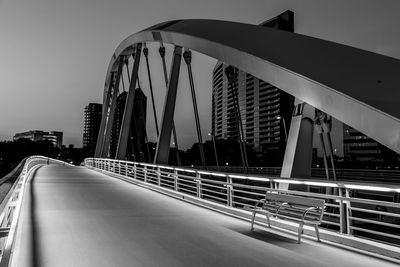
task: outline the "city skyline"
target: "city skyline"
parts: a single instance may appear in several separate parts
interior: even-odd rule
[[[309,5],[303,5],[294,1],[254,1],[253,5],[229,1],[229,9],[225,8],[228,2],[221,1],[211,7],[211,1],[207,4],[193,2],[189,4],[183,1],[156,2],[152,3],[121,1],[114,3],[87,1],[75,1],[61,2],[40,0],[23,3],[0,1],[0,16],[1,48],[0,77],[4,84],[0,88],[2,96],[0,103],[0,140],[10,139],[14,133],[32,129],[56,129],[64,132],[65,144],[82,145],[83,117],[83,108],[90,102],[102,103],[102,95],[106,69],[110,58],[117,44],[130,34],[163,21],[182,18],[216,18],[258,24],[288,9],[295,11],[295,32],[358,47],[400,59],[400,38],[393,33],[400,25],[400,20],[395,17],[400,3],[393,1],[384,1],[386,5],[372,1],[337,1],[333,3],[325,1],[303,1]],[[203,136],[210,132],[211,120],[212,69],[217,61],[194,52],[193,59],[194,76]],[[182,72],[178,94],[182,104],[176,111],[177,131],[184,148],[196,140],[195,128],[192,119],[193,115],[189,93],[186,69],[182,68]],[[156,65],[158,58],[152,56],[153,85],[159,89],[156,93],[157,112],[160,118],[165,88],[162,75],[156,78],[156,73],[160,74],[161,67]],[[148,92],[146,73],[141,63],[140,75],[144,91]],[[149,139],[155,139],[153,117],[149,115]],[[150,52],[156,52],[156,47],[149,46]],[[362,2],[363,10],[358,8]],[[104,19],[107,14],[110,18]]]

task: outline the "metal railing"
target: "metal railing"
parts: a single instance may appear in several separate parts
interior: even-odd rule
[[[12,252],[17,223],[19,216],[26,183],[28,179],[38,167],[50,164],[71,165],[62,161],[40,156],[32,156],[26,159],[22,170],[12,187],[0,205],[0,250],[1,256],[0,263],[0,267],[8,266]]]
[[[395,185],[381,186],[372,186],[366,183],[350,182],[330,182],[319,180],[288,179],[272,177],[231,174],[192,169],[107,159],[98,159],[90,158],[85,160],[85,166],[121,175],[129,179],[136,180],[166,188],[188,195],[215,202],[238,209],[247,209],[253,206],[259,199],[263,198],[267,190],[286,194],[324,199],[326,205],[321,227],[344,235],[350,235],[394,245],[400,245],[400,206],[398,202],[400,187]],[[289,184],[290,191],[279,189],[280,184]]]
[[[400,169],[393,169],[389,170],[385,169],[381,169],[377,170],[373,169],[336,169],[336,174],[338,181],[359,181],[375,183],[385,183],[400,184]],[[275,177],[279,177],[281,172],[281,167],[252,167],[244,168],[240,166],[195,166],[195,168],[212,171],[216,171],[232,173],[237,173],[255,175],[265,175]],[[316,179],[326,180],[326,173],[325,168],[321,168],[312,168],[311,173],[311,177]],[[334,176],[331,168],[329,171],[330,178]]]

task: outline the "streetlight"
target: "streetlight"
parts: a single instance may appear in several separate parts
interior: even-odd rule
[[[285,136],[285,141],[287,141],[287,130],[285,120],[282,116],[278,115],[276,118],[279,120],[281,120],[282,118],[284,128]]]

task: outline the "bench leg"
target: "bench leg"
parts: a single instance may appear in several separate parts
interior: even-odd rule
[[[271,229],[270,222],[269,213],[267,213],[266,216],[267,221],[269,229],[270,227]]]
[[[315,225],[315,230],[318,243],[319,242],[321,242],[320,237],[318,225]]]
[[[300,245],[301,241],[301,236],[303,232],[303,227],[304,223],[302,221],[300,224],[299,222],[298,235],[298,242]]]
[[[251,229],[249,230],[253,231],[254,227],[254,223],[256,214],[256,210],[255,208],[252,214],[251,227]]]

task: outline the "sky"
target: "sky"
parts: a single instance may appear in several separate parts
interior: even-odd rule
[[[102,103],[103,86],[109,61],[117,45],[128,36],[150,26],[167,20],[197,18],[227,20],[253,24],[257,24],[290,9],[295,12],[295,32],[356,47],[400,59],[400,18],[398,14],[400,7],[400,0],[337,0],[333,1],[323,0],[196,0],[0,0],[0,140],[10,140],[15,133],[34,129],[52,131],[50,130],[64,131],[64,145],[73,144],[78,147],[82,146],[83,123],[83,108],[90,102]],[[216,60],[194,52],[192,65],[203,135],[205,140],[211,127],[211,83],[212,71]],[[184,64],[182,64],[175,118],[175,122],[182,148],[186,148],[195,140],[196,136],[187,72]],[[153,84],[156,92],[157,116],[161,118],[165,89],[160,60],[157,53],[158,45],[149,45]],[[144,92],[148,94],[148,83],[143,60],[139,72]],[[149,113],[148,129],[150,140],[155,140],[153,114]],[[166,56],[171,56],[170,48]],[[151,111],[150,101],[147,108]]]

